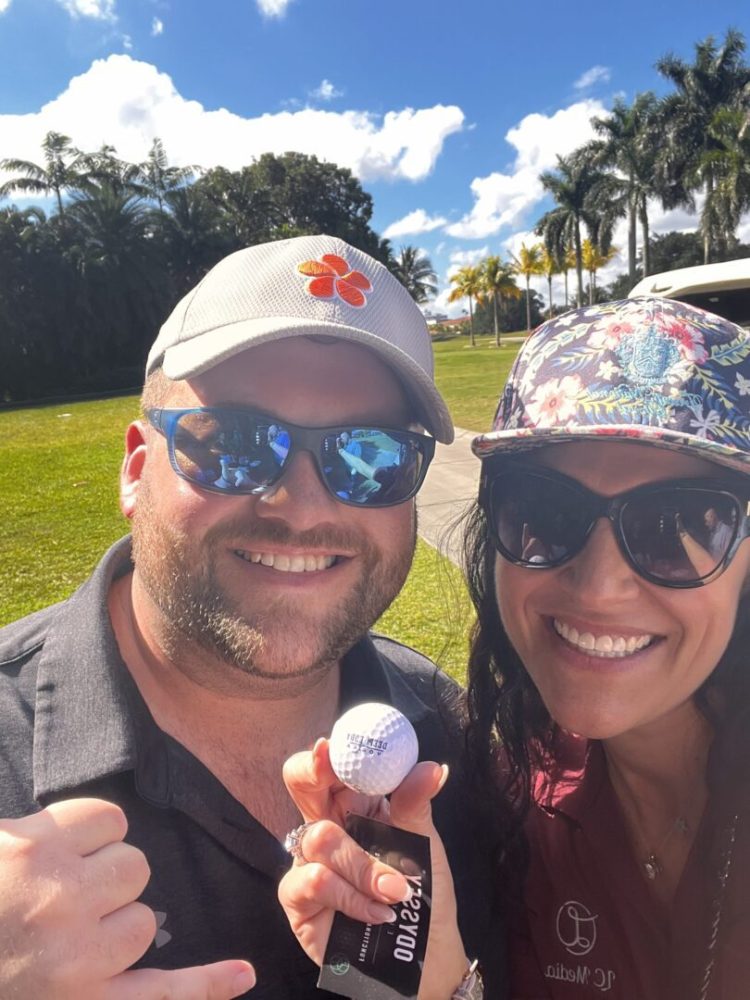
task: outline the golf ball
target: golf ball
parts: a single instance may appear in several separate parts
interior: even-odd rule
[[[418,739],[412,724],[401,712],[391,706],[378,703],[363,703],[347,711],[334,725],[329,742],[330,763],[339,780],[354,790],[370,795],[387,795],[397,787],[418,761]]]

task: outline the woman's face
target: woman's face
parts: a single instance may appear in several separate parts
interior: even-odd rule
[[[497,556],[495,574],[499,608],[503,624],[553,719],[565,729],[592,738],[607,739],[693,712],[692,695],[712,672],[727,645],[732,632],[741,591],[750,571],[750,544],[743,542],[728,569],[707,586],[679,591],[644,581],[623,558],[608,519],[597,521],[582,552],[559,568],[540,571],[516,566]],[[701,459],[630,443],[593,442],[554,445],[534,453],[533,462],[562,472],[601,495],[613,495],[649,482],[667,479],[717,476],[717,467]],[[592,638],[607,648],[609,636],[617,650],[625,643],[626,653],[616,658],[597,656],[590,649]]]

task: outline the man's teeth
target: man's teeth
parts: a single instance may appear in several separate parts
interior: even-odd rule
[[[235,550],[235,554],[249,562],[261,564],[279,571],[297,573],[326,570],[336,563],[336,555],[317,555],[309,554],[292,556],[284,554],[252,552],[241,550]]]
[[[618,658],[633,654],[649,645],[656,638],[651,634],[644,634],[637,636],[602,635],[595,637],[589,632],[580,633],[576,628],[554,618],[553,623],[556,632],[570,644],[592,656],[607,658]]]

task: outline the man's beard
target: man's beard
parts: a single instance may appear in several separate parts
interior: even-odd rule
[[[335,664],[368,630],[400,591],[410,568],[416,542],[414,526],[404,549],[387,560],[380,549],[351,528],[324,527],[295,534],[281,521],[271,519],[249,525],[246,518],[223,522],[208,530],[201,541],[193,541],[190,535],[160,517],[145,478],[140,485],[137,506],[132,521],[134,563],[145,591],[160,613],[159,644],[172,662],[195,661],[195,645],[234,668],[258,677],[293,678],[313,673]],[[291,596],[265,598],[264,606],[243,612],[218,581],[216,552],[226,553],[226,540],[246,539],[242,548],[270,552],[279,544],[305,549],[358,552],[359,577],[349,593],[330,607],[325,615],[305,615],[304,599]],[[255,585],[256,593],[262,594],[262,587]]]

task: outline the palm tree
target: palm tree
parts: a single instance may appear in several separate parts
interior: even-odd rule
[[[522,243],[517,257],[512,255],[512,261],[515,272],[525,277],[526,287],[527,332],[531,333],[530,285],[531,276],[542,274],[543,246],[537,243],[529,247]]]
[[[421,304],[426,302],[437,294],[437,276],[430,259],[422,250],[413,246],[402,246],[399,254],[393,261],[391,269],[396,278],[402,283],[416,303]]]
[[[478,266],[464,266],[451,276],[450,281],[454,286],[448,297],[448,302],[453,302],[468,298],[470,319],[470,341],[471,347],[475,347],[475,340],[473,318],[473,301],[483,293],[483,285],[482,268]]]
[[[541,272],[546,276],[548,284],[548,301],[549,303],[548,316],[551,320],[553,312],[552,287],[552,279],[554,275],[561,273],[562,269],[561,261],[544,246],[541,261]]]
[[[596,286],[596,272],[612,260],[617,253],[617,248],[613,247],[609,247],[606,251],[602,251],[594,242],[589,239],[584,239],[582,246],[582,254],[583,264],[589,276],[589,305],[594,304],[595,300]]]
[[[716,112],[708,128],[709,136],[714,142],[714,148],[704,152],[697,163],[696,173],[699,177],[711,171],[713,181],[710,193],[705,199],[701,216],[701,230],[714,233],[717,248],[722,256],[736,239],[736,233],[742,214],[750,205],[750,135],[747,130],[750,119],[744,112],[724,108]]]
[[[498,318],[498,299],[501,304],[504,298],[518,298],[523,294],[516,284],[511,266],[503,262],[499,256],[490,256],[480,264],[482,279],[482,289],[477,298],[478,302],[491,300],[493,307],[493,312],[495,343],[497,347],[501,347]]]
[[[662,103],[661,110],[665,143],[659,164],[667,188],[665,201],[668,208],[679,203],[694,208],[694,191],[701,188],[709,207],[701,219],[701,232],[704,248],[704,263],[708,261],[727,239],[715,210],[714,190],[719,178],[720,168],[710,155],[722,145],[715,134],[717,112],[728,110],[747,114],[750,107],[750,67],[744,63],[745,39],[739,31],[730,29],[719,47],[711,35],[695,46],[695,59],[691,64],[671,54],[663,57],[656,64],[658,71],[675,86],[676,92],[667,96]]]
[[[70,138],[53,131],[47,133],[42,143],[42,149],[44,156],[44,165],[39,165],[27,160],[8,158],[0,160],[0,169],[20,175],[11,179],[0,186],[0,196],[5,196],[14,190],[43,195],[54,194],[56,201],[59,215],[64,218],[64,209],[62,197],[64,192],[78,187],[82,174],[82,154],[72,144]]]
[[[220,225],[220,213],[214,204],[193,184],[165,192],[164,200],[165,213],[161,220],[161,234],[178,296],[184,294],[198,282],[212,266],[229,251],[230,245],[227,236]]]
[[[146,196],[157,203],[159,215],[164,216],[164,203],[166,195],[183,187],[191,181],[198,167],[183,167],[169,166],[166,150],[160,138],[156,137],[153,141],[146,160],[139,164],[140,177],[145,189]]]
[[[146,195],[146,186],[142,182],[140,165],[125,161],[116,156],[116,147],[104,143],[96,152],[81,154],[81,163],[84,169],[84,175],[78,186],[80,190],[93,196],[104,189],[109,193],[116,193],[126,198],[133,196],[142,197]]]
[[[649,232],[648,213],[648,199],[661,196],[661,188],[655,167],[661,137],[658,130],[658,101],[652,92],[637,94],[631,106],[620,99],[615,100],[611,114],[604,118],[593,117],[591,124],[602,138],[589,144],[589,148],[600,165],[613,170],[613,192],[622,199],[628,222],[628,268],[631,285],[636,283],[637,227],[641,223],[643,246],[643,274],[649,274],[648,249]]]
[[[583,269],[581,255],[581,225],[585,223],[590,230],[595,227],[596,221],[592,197],[602,180],[602,172],[595,166],[592,156],[574,153],[567,157],[557,156],[557,171],[542,173],[539,178],[543,186],[555,199],[558,206],[547,212],[537,223],[535,232],[543,237],[546,246],[551,253],[561,257],[568,246],[574,247],[578,285],[578,305],[583,304]]]
[[[574,249],[571,247],[565,247],[559,259],[561,271],[564,277],[564,304],[566,311],[569,307],[569,293],[568,272],[576,267],[576,261]]]
[[[151,239],[151,213],[142,198],[104,183],[74,199],[67,212],[71,230],[71,246],[68,254],[79,276],[82,298],[79,317],[79,335],[90,357],[115,365],[121,352],[136,341],[138,350],[145,351],[151,333],[165,307],[165,297],[167,293],[166,266],[155,240]]]

